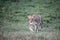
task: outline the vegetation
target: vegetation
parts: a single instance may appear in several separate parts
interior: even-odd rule
[[[60,0],[0,0],[0,40],[60,40]],[[31,14],[37,14],[42,16],[43,18],[44,23],[43,24],[44,27],[41,29],[40,28],[38,33],[33,33],[29,31],[29,27],[28,20],[27,16],[29,15],[33,15]]]

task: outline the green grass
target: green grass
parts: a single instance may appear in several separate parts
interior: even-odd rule
[[[7,26],[6,24],[5,27],[1,28],[4,30],[3,34],[3,38],[5,38],[7,40],[58,40],[59,39],[60,40],[60,31],[57,30],[51,27],[52,26],[50,23],[51,26],[49,27],[43,27],[41,30],[40,28],[38,33],[32,32],[29,31],[29,27],[28,22],[24,22],[22,21],[20,22],[16,22],[18,23],[14,22],[14,23],[10,22],[6,22]],[[8,25],[8,23],[9,23],[9,24]]]
[[[9,0],[5,1],[7,0],[1,0],[3,1],[0,0],[0,8],[1,6],[0,11],[0,39],[3,40],[60,40],[60,8],[59,4],[60,6],[60,1],[58,0],[19,0],[19,2],[15,2],[14,0]],[[28,20],[27,16],[30,15],[31,15],[34,14],[42,15],[44,23],[43,26],[44,26],[41,30],[39,27],[39,32],[38,33],[32,32],[30,32],[29,27]]]

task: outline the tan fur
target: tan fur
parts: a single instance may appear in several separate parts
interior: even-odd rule
[[[42,22],[42,20],[41,17],[37,15],[34,15],[34,14],[30,16],[28,16],[28,19],[29,19],[29,29],[30,29],[30,31],[32,31],[32,32],[38,32],[38,26],[40,25],[41,22]],[[32,28],[34,26],[34,30]],[[35,31],[34,31],[35,30]]]

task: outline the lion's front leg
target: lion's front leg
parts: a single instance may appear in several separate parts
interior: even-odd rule
[[[33,32],[34,32],[32,28],[33,27],[31,23],[29,26],[29,30]]]
[[[38,25],[37,24],[33,25],[35,26],[35,32],[38,32]]]

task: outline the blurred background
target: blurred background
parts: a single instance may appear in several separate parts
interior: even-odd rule
[[[60,0],[0,0],[0,40],[60,40]],[[33,15],[31,14],[37,14],[42,16],[43,20],[43,28],[38,30],[40,31],[38,33],[34,33],[29,31],[29,25],[27,16],[29,15]]]

